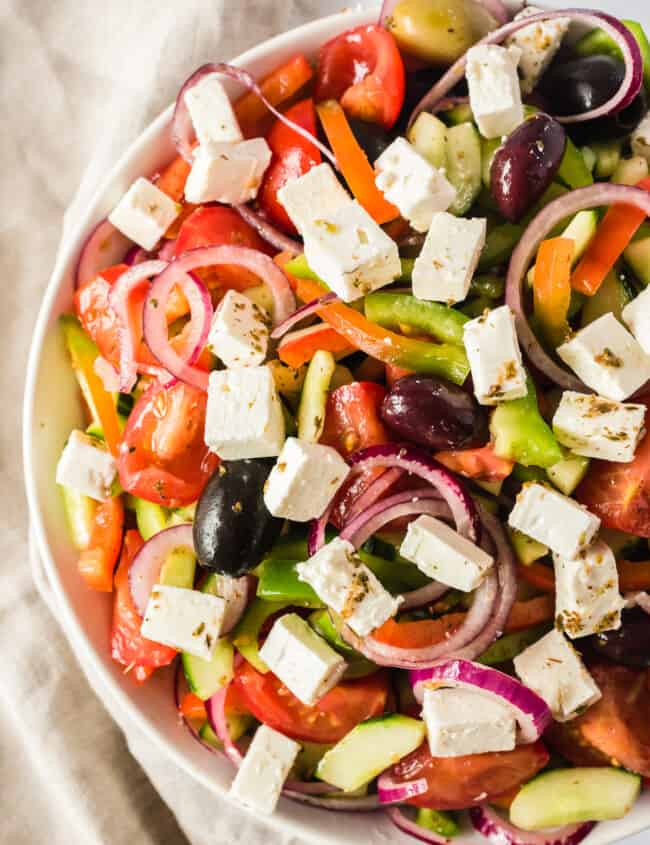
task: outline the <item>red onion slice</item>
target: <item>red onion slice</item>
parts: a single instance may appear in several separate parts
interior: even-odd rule
[[[546,832],[535,832],[525,831],[514,826],[500,816],[491,808],[487,805],[469,809],[469,815],[472,826],[493,845],[577,845],[585,839],[596,825],[595,821],[569,825]]]
[[[98,275],[101,271],[121,262],[131,250],[132,242],[112,225],[106,217],[96,225],[87,238],[81,249],[75,272],[75,288]]]
[[[294,783],[294,788],[284,787],[283,794],[286,798],[325,810],[349,812],[371,812],[379,809],[379,803],[377,795],[355,796],[344,797],[334,796],[324,796],[296,791]]]
[[[626,593],[624,597],[626,600],[626,607],[631,608],[637,606],[642,609],[645,613],[650,614],[650,594],[647,592],[639,592],[635,593]]]
[[[512,255],[506,281],[505,300],[515,314],[518,337],[525,353],[533,365],[559,386],[565,389],[581,392],[592,392],[582,381],[559,365],[545,352],[531,328],[525,315],[522,288],[524,278],[540,244],[560,221],[583,210],[601,206],[620,205],[629,205],[640,209],[650,216],[650,193],[639,188],[617,184],[600,183],[575,190],[551,202],[534,218],[520,239]]]
[[[243,85],[258,96],[270,113],[292,130],[316,146],[321,152],[332,164],[337,167],[336,159],[330,150],[308,131],[289,119],[275,108],[264,95],[260,87],[251,75],[241,68],[224,63],[208,63],[198,68],[184,83],[178,93],[172,121],[172,139],[180,155],[189,163],[193,163],[192,140],[194,135],[192,123],[185,99],[185,94],[207,75],[214,74],[221,74]]]
[[[404,471],[397,467],[393,467],[382,472],[358,497],[353,500],[348,512],[348,520],[351,520],[365,511],[373,505],[395,484],[403,477]]]
[[[114,393],[120,391],[120,375],[112,364],[102,356],[98,356],[93,363],[93,368],[95,372],[101,380],[105,390],[110,393]]]
[[[175,251],[177,238],[165,240],[162,247],[158,250],[158,259],[168,262],[172,260],[175,256]]]
[[[613,40],[621,51],[625,65],[625,75],[619,90],[604,104],[581,114],[555,117],[559,122],[566,123],[583,122],[621,111],[635,99],[641,88],[643,80],[643,64],[641,52],[637,42],[629,30],[616,18],[598,10],[567,9],[559,11],[544,11],[519,20],[514,20],[485,36],[478,44],[499,44],[516,32],[534,23],[561,18],[570,18],[588,25],[592,28],[602,28]],[[417,105],[409,120],[409,128],[422,111],[430,110],[458,84],[465,74],[467,54],[458,59]]]
[[[194,552],[193,533],[192,524],[181,524],[164,530],[152,536],[142,547],[134,559],[129,570],[129,582],[130,592],[134,605],[140,616],[144,617],[146,609],[152,589],[158,582],[162,567],[168,555],[175,549],[179,547],[186,547]]]
[[[454,687],[479,691],[494,698],[514,711],[519,728],[518,733],[518,741],[523,744],[533,743],[540,737],[552,720],[551,712],[542,698],[516,679],[496,669],[462,659],[444,660],[429,668],[414,670],[409,674],[415,698],[422,704],[424,691],[428,687]]]
[[[272,339],[280,339],[295,325],[304,319],[314,314],[324,305],[339,300],[335,293],[330,292],[301,306],[292,314],[274,328],[270,335]]]
[[[216,575],[217,583],[216,594],[226,601],[226,608],[219,636],[225,636],[237,625],[254,593],[255,587],[252,576],[244,576],[237,578],[225,575]]]
[[[211,728],[221,741],[224,747],[224,752],[236,768],[239,768],[243,760],[243,756],[236,744],[231,738],[225,713],[225,701],[229,685],[226,685],[220,689],[209,699],[205,703],[206,711]]]
[[[130,266],[136,265],[148,260],[149,253],[137,245],[133,245],[128,251],[124,257],[122,262]]]
[[[429,843],[432,845],[463,845],[456,838],[452,839],[442,836],[419,825],[414,821],[408,818],[400,808],[396,807],[390,807],[385,810],[392,823],[401,831],[424,843]]]
[[[283,233],[260,213],[251,208],[250,206],[244,204],[233,206],[242,218],[246,222],[254,228],[263,239],[280,252],[287,252],[293,255],[301,254],[303,250],[302,244],[297,241],[290,238]]]
[[[383,805],[397,803],[403,803],[427,792],[429,788],[428,784],[425,778],[421,778],[413,781],[395,781],[390,773],[390,769],[380,775],[377,782],[379,802]]]

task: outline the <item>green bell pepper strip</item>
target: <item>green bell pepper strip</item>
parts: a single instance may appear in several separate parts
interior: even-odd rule
[[[552,625],[548,622],[524,630],[507,634],[494,642],[483,654],[476,658],[477,662],[490,666],[501,664],[510,661],[551,629]]]
[[[605,54],[617,58],[622,58],[620,50],[614,41],[602,29],[595,29],[585,35],[573,45],[572,49],[577,55],[586,57],[596,54]],[[627,19],[620,19],[622,23],[628,28],[636,40],[640,48],[643,60],[643,74],[645,87],[650,90],[650,43],[642,26],[639,22]]]
[[[421,808],[417,810],[416,822],[418,825],[443,837],[452,837],[458,834],[460,830],[459,824],[450,812],[437,810],[426,808]]]
[[[503,298],[505,287],[505,281],[504,277],[493,274],[480,274],[474,276],[470,285],[470,294],[485,297],[489,299],[497,300]]]
[[[377,292],[366,296],[364,302],[365,317],[384,328],[399,330],[402,325],[418,330],[440,341],[459,345],[463,345],[463,326],[468,320],[463,314],[441,303],[420,300],[408,294],[385,292]]]
[[[567,186],[572,189],[576,189],[593,184],[593,177],[585,162],[584,155],[567,136],[565,152],[563,157],[556,177]]]
[[[321,284],[325,284],[317,274],[312,271],[307,262],[305,255],[301,254],[284,264],[284,270],[289,274],[297,278],[306,279],[319,282]],[[414,259],[410,258],[401,258],[401,274],[395,281],[411,282]]]
[[[512,252],[523,235],[524,227],[510,223],[505,223],[491,229],[487,235],[486,242],[479,260],[478,270],[486,270],[504,263],[509,259]]]
[[[344,676],[344,680],[352,680],[356,678],[364,677],[377,671],[377,665],[370,661],[345,642],[336,627],[328,610],[318,610],[310,615],[309,622],[316,632],[321,636],[337,651],[346,659],[348,666]]]
[[[249,605],[244,615],[235,628],[232,634],[232,643],[239,652],[255,669],[264,674],[268,673],[269,669],[259,655],[259,636],[264,623],[274,614],[290,606],[292,602],[268,602],[257,597]]]
[[[296,571],[297,561],[276,559],[272,560],[266,559],[258,571],[257,597],[269,602],[286,602],[296,606],[316,608],[322,608],[324,605],[310,585],[300,580]]]

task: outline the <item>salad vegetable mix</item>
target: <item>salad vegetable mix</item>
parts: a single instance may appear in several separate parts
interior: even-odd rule
[[[499,0],[398,0],[384,3],[379,22],[336,35],[312,59],[297,54],[259,81],[238,67],[216,62],[198,69],[180,89],[170,130],[179,155],[159,173],[143,175],[90,235],[79,257],[73,310],[60,325],[87,410],[87,429],[71,431],[56,471],[82,576],[89,588],[114,594],[110,654],[138,684],[165,667],[184,724],[209,751],[226,755],[236,771],[231,795],[261,813],[272,813],[281,795],[318,807],[344,811],[384,811],[399,829],[427,843],[449,843],[469,824],[498,845],[577,845],[598,822],[626,815],[650,776],[650,399],[650,45],[640,24],[582,8],[548,12],[531,6],[512,17]]]

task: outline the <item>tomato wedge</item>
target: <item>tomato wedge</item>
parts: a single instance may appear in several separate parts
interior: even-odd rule
[[[365,25],[348,31],[332,39],[321,47],[316,82],[316,100],[338,99],[348,114],[369,122],[377,123],[389,130],[396,123],[404,102],[405,92],[405,68],[394,37],[380,25]]]
[[[509,476],[514,466],[514,462],[507,459],[498,457],[495,453],[492,444],[487,444],[486,446],[478,448],[459,450],[450,450],[437,452],[435,456],[437,460],[449,469],[468,478],[490,481],[501,481]]]
[[[294,739],[322,743],[336,743],[359,723],[384,712],[389,692],[389,676],[382,671],[361,679],[340,683],[328,693],[314,706],[305,705],[290,692],[272,673],[262,674],[245,661],[237,671],[233,682],[248,710],[260,721]]]
[[[113,588],[113,572],[120,554],[124,524],[124,510],[121,498],[117,496],[97,503],[94,514],[94,519],[87,547],[81,551],[78,563],[79,572],[87,584],[94,590],[105,592],[111,592]]]

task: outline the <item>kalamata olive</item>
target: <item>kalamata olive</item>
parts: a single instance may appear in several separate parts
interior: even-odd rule
[[[608,141],[625,138],[637,127],[647,112],[648,108],[647,98],[643,88],[630,105],[615,114],[601,117],[594,120],[567,125],[567,131],[572,140],[579,145],[588,145],[596,141]]]
[[[460,388],[441,379],[421,376],[406,376],[397,381],[384,399],[381,408],[381,416],[386,425],[401,438],[434,450],[442,450],[485,446],[489,436],[487,415],[471,395]]]
[[[380,125],[376,123],[371,123],[355,118],[348,118],[350,126],[357,141],[366,154],[370,162],[373,163],[396,137],[394,133],[389,133]]]
[[[595,655],[603,656],[617,663],[634,667],[650,667],[650,615],[638,607],[623,610],[622,617],[621,628],[594,635],[580,642],[581,649],[585,645]]]
[[[618,59],[601,54],[567,61],[556,60],[538,83],[540,92],[547,97],[552,104],[553,113],[559,115],[581,114],[604,104],[615,94],[622,84],[625,71],[623,63]]]
[[[566,145],[566,134],[561,124],[546,114],[540,113],[527,120],[513,131],[495,154],[491,168],[491,193],[504,217],[513,223],[518,222],[528,209],[538,201],[553,179],[561,163]]]
[[[209,480],[199,500],[194,523],[194,545],[199,562],[205,567],[223,574],[240,576],[259,564],[263,556],[279,536],[283,522],[271,516],[265,506],[263,498],[263,488],[274,462],[266,459],[251,459],[223,462]]]

